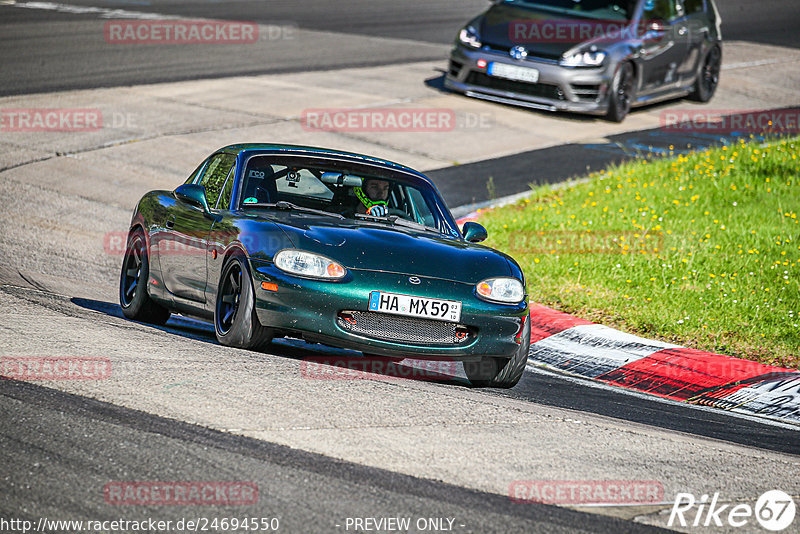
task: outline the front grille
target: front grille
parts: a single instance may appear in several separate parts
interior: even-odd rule
[[[468,76],[466,82],[467,84],[483,86],[489,88],[504,91],[557,100],[564,100],[564,94],[558,86],[550,84],[540,83],[535,84],[505,79],[473,71]]]
[[[528,50],[527,60],[538,61],[543,61],[549,63],[557,63],[561,56],[560,54],[549,53],[537,50]],[[511,46],[484,42],[481,50],[508,55],[511,49]]]
[[[470,338],[470,334],[466,327],[449,322],[392,315],[372,312],[344,311],[337,318],[337,325],[346,331],[363,336],[386,341],[403,342],[420,345],[451,345],[464,343]]]
[[[583,100],[594,101],[598,98],[600,91],[600,85],[584,84],[571,84],[572,91],[579,99]]]
[[[448,73],[449,71],[450,76],[454,77],[458,77],[458,76],[463,65],[462,63],[452,60],[451,61],[450,59]]]

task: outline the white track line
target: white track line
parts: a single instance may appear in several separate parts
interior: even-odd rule
[[[186,17],[171,16],[155,13],[140,12],[121,9],[115,9],[86,6],[73,5],[53,2],[40,2],[36,1],[28,2],[17,2],[13,0],[8,0],[1,4],[15,7],[53,11],[72,14],[97,14],[99,18],[110,19],[130,19],[153,20],[180,20]]]
[[[751,67],[784,63],[796,61],[799,59],[765,59],[763,60],[757,60],[737,63],[723,64],[722,69],[723,71],[728,70],[732,70]]]

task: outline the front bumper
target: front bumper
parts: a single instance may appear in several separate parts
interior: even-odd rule
[[[341,348],[353,349],[386,357],[424,359],[450,359],[460,361],[473,361],[488,356],[511,358],[519,349],[520,343],[515,339],[520,330],[521,321],[528,313],[527,301],[514,305],[493,304],[483,301],[474,296],[474,285],[432,278],[421,278],[420,285],[412,285],[406,275],[376,271],[350,270],[342,282],[330,282],[299,278],[283,272],[270,263],[251,260],[256,311],[259,321],[265,326],[276,329],[281,335],[289,335]],[[462,301],[462,312],[459,324],[469,328],[470,336],[458,344],[419,344],[406,340],[379,339],[349,332],[340,326],[339,314],[343,311],[368,312],[369,293],[376,290],[450,300]],[[277,284],[277,291],[261,289],[261,281]]]
[[[474,97],[497,102],[553,111],[566,111],[602,115],[608,111],[609,88],[613,75],[613,69],[607,65],[599,68],[575,68],[563,67],[554,60],[530,57],[520,61],[512,59],[507,53],[493,50],[471,49],[458,45],[452,51],[445,81],[446,88]],[[539,79],[537,83],[514,81],[488,75],[485,68],[479,68],[477,63],[480,59],[490,62],[533,68],[539,70]]]

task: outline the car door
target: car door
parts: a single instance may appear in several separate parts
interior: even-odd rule
[[[212,226],[211,231],[207,238],[206,247],[206,267],[205,310],[209,315],[213,315],[219,280],[224,261],[224,252],[229,243],[235,239],[242,239],[237,227],[231,223],[230,212],[232,208],[233,196],[233,190],[236,180],[237,169],[235,163],[222,188],[216,206],[210,205],[210,211],[215,215],[217,220]]]
[[[684,63],[688,52],[689,34],[685,19],[678,7],[678,0],[645,0],[641,19],[644,30],[640,51],[642,74],[642,82],[639,94],[644,95],[660,92],[678,86],[680,82],[679,70]]]
[[[684,62],[679,70],[681,85],[688,85],[693,83],[702,61],[706,43],[712,30],[711,21],[707,14],[706,0],[679,0],[679,9],[682,9],[684,24],[688,31],[688,47]]]
[[[150,236],[150,265],[151,273],[155,272],[160,280],[164,279],[161,263],[162,248],[166,255],[171,253],[174,246],[172,226],[174,219],[174,212],[176,200],[173,194],[171,196],[165,199],[165,210],[159,214],[159,218],[153,220],[153,224],[149,230]],[[197,182],[201,176],[211,158],[209,157],[204,161],[193,171],[184,184],[192,184]],[[164,265],[168,264],[168,260]]]
[[[177,199],[166,223],[168,238],[161,243],[159,251],[165,287],[175,296],[204,304],[207,276],[208,238],[216,219],[198,207]],[[236,155],[221,153],[212,156],[202,174],[194,181],[205,188],[206,199],[210,208],[215,208],[228,176],[233,174]]]

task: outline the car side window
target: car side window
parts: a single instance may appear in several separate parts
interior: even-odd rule
[[[704,12],[704,0],[683,0],[683,6],[685,14],[689,15]]]
[[[649,20],[662,19],[660,20],[670,21],[676,17],[677,15],[675,0],[645,0],[644,9],[644,19]]]
[[[232,197],[233,185],[235,173],[235,164],[229,172],[227,178],[223,187],[223,189],[216,207],[216,209],[230,209],[230,206]]]
[[[216,154],[211,159],[199,184],[205,187],[206,198],[209,206],[216,206],[226,180],[235,162],[235,156],[230,154]]]
[[[409,197],[410,208],[412,209],[417,220],[415,221],[430,227],[437,227],[435,215],[431,211],[422,194],[418,189],[411,187],[405,187],[406,191]]]
[[[191,184],[195,183],[198,178],[201,174],[208,160],[206,160],[198,166],[184,183],[185,184]]]

